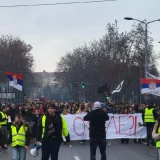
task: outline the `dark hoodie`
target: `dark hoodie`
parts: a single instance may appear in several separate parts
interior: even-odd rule
[[[62,119],[60,115],[61,114],[56,114],[55,116],[51,116],[48,114],[44,115],[46,116],[45,132],[44,135],[43,140],[47,139],[51,139],[56,137],[60,139],[62,138]],[[37,127],[37,131],[36,140],[39,141],[41,140],[42,134],[42,121],[43,115],[40,121],[38,126]],[[54,128],[54,132],[53,130]]]
[[[90,112],[85,116],[84,117],[84,121],[89,121],[90,123],[90,129],[89,127],[90,133],[89,131],[90,135],[90,138],[102,139],[106,138],[105,124],[107,120],[108,122],[109,118],[108,114],[101,109],[98,109]]]

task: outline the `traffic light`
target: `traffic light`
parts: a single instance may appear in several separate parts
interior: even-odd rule
[[[83,90],[85,88],[85,84],[86,83],[82,82],[82,86],[81,86]]]
[[[109,97],[107,96],[104,98],[109,99]]]
[[[109,92],[105,91],[104,93],[105,99],[107,99],[108,101],[109,97]]]

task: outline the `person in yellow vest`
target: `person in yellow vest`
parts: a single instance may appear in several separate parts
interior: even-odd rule
[[[151,142],[153,146],[154,144],[154,140],[152,138],[152,133],[155,122],[157,119],[157,114],[155,109],[153,103],[149,103],[147,107],[146,107],[142,113],[142,117],[143,121],[146,126],[147,130],[147,146],[151,145],[150,144]]]
[[[157,160],[159,160],[160,158],[160,117],[158,117],[158,119],[154,126],[152,134],[152,136],[156,141],[157,155]]]
[[[29,126],[25,124],[21,115],[20,114],[16,114],[15,117],[15,119],[12,125],[11,126],[11,140],[10,138],[12,149],[12,160],[25,160],[26,158],[26,152],[28,149],[28,147],[30,143],[30,131]]]
[[[2,148],[7,149],[8,147],[7,143],[8,145],[8,129],[7,131],[8,118],[6,114],[7,110],[7,107],[6,106],[2,106],[2,110],[0,112],[0,150],[1,152]]]
[[[64,137],[68,136],[68,129],[66,120],[59,114],[56,114],[56,105],[54,104],[49,104],[48,107],[48,112],[44,115],[42,117],[39,124],[37,132],[37,139],[36,137],[37,143],[43,142],[42,143],[42,159],[40,160],[49,160],[50,154],[51,156],[51,160],[58,160],[58,156],[59,150],[62,140],[62,134]]]

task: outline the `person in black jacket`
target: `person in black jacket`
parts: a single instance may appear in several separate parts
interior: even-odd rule
[[[101,160],[106,160],[106,139],[105,124],[109,119],[109,117],[107,113],[102,110],[102,106],[100,102],[96,101],[93,106],[92,111],[87,114],[88,115],[84,116],[84,121],[89,121],[90,123],[90,150],[91,160],[96,160],[96,149],[98,145],[100,150],[101,156]]]
[[[49,105],[48,106],[48,112],[44,115],[42,117],[37,128],[37,133],[36,137],[37,143],[40,143],[41,140],[42,144],[42,159],[40,160],[49,160],[50,154],[52,160],[58,160],[58,156],[59,150],[62,140],[62,134],[65,138],[68,134],[68,132],[67,123],[64,118],[59,115],[56,114],[56,106],[55,104],[51,104]]]
[[[35,110],[35,114],[34,114],[31,122],[30,125],[32,132],[32,137],[34,140],[35,145],[34,143],[35,146],[36,144],[36,138],[37,132],[37,128],[39,125],[42,115],[40,113],[40,109],[37,107]]]
[[[10,113],[11,121],[13,122],[15,119],[16,110],[16,106],[13,104],[12,104],[10,109]]]

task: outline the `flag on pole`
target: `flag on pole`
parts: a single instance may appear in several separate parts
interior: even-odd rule
[[[155,95],[160,96],[160,80],[155,79],[151,78],[153,79],[144,78],[141,78],[141,94],[146,94],[146,93]]]
[[[122,88],[124,81],[125,80],[123,80],[112,93],[113,94],[117,92],[120,92]]]
[[[11,72],[6,72],[6,74],[9,80],[9,85],[15,88],[20,91],[22,91],[22,90],[23,86],[22,88],[23,84],[22,86],[23,80],[23,76],[20,74],[15,73]]]
[[[155,79],[160,80],[160,77],[157,77],[153,75],[148,72],[147,73],[147,78],[151,78]]]

